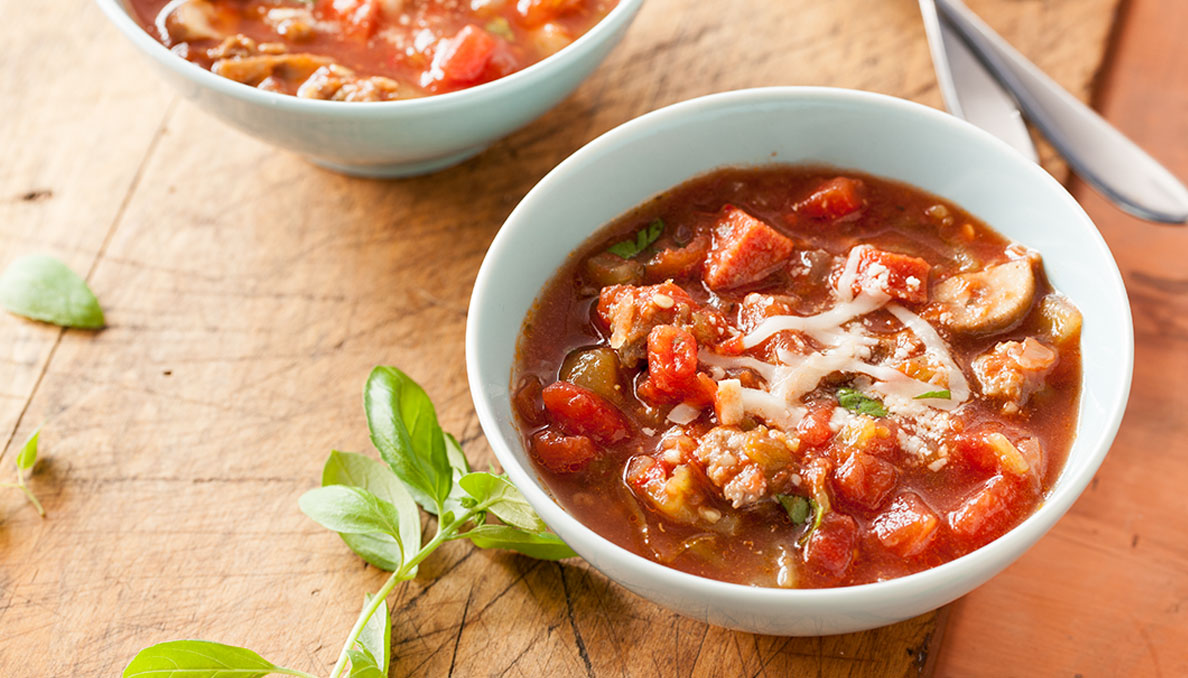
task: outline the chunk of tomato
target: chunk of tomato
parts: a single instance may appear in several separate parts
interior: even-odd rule
[[[796,213],[819,219],[835,220],[858,212],[863,206],[862,191],[863,185],[860,181],[845,177],[838,177],[822,183],[805,199],[795,206]]]
[[[939,520],[937,516],[918,495],[912,492],[908,492],[894,499],[888,509],[875,518],[872,524],[872,530],[883,546],[902,557],[910,557],[918,555],[930,544],[939,524]]]
[[[430,71],[430,79],[449,84],[469,84],[479,80],[490,63],[498,45],[497,39],[485,30],[472,24],[466,26],[452,38],[439,42]]]
[[[585,436],[602,445],[609,445],[626,439],[630,434],[630,427],[627,420],[618,408],[591,390],[563,381],[559,381],[544,388],[541,393],[543,403],[551,421],[567,434],[575,436]]]
[[[832,511],[824,515],[821,523],[813,532],[807,544],[804,555],[807,564],[820,572],[839,577],[848,569],[852,560],[857,539],[857,523],[849,516]]]
[[[957,508],[948,514],[947,519],[949,526],[954,532],[964,536],[983,540],[997,536],[1003,532],[1019,508],[1023,486],[1016,478],[999,474],[992,477],[980,488],[976,490]]]
[[[598,454],[598,448],[589,437],[578,435],[571,436],[547,428],[534,434],[531,438],[531,449],[537,460],[553,473],[571,473],[583,470]]]
[[[797,434],[801,442],[808,447],[817,447],[825,445],[834,435],[830,424],[834,409],[833,405],[825,401],[818,401],[809,404],[807,412],[797,426]]]
[[[521,18],[521,23],[527,27],[534,28],[540,26],[565,14],[580,8],[583,0],[518,0],[515,7]]]
[[[869,509],[877,509],[896,485],[898,474],[893,465],[879,458],[861,451],[857,451],[851,454],[834,472],[833,483],[838,495],[845,500]]]
[[[324,0],[319,4],[318,13],[329,20],[339,24],[342,28],[344,34],[357,39],[366,40],[370,38],[376,30],[380,17],[381,8],[379,0]]]
[[[647,340],[648,362],[648,373],[656,388],[674,395],[678,394],[695,380],[698,362],[696,338],[688,331],[672,325],[661,325],[651,329]]]
[[[864,287],[880,290],[892,297],[911,303],[923,303],[928,301],[928,281],[931,265],[922,258],[879,250],[869,246],[862,249],[857,268],[857,274],[852,286],[853,292],[858,295]]]
[[[736,207],[728,205],[723,208],[714,231],[713,242],[705,262],[703,278],[711,289],[724,289],[752,283],[762,279],[783,265],[796,248],[794,242],[765,223]]]

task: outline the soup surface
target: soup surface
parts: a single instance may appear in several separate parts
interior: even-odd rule
[[[952,204],[908,186],[833,168],[785,167],[720,170],[683,184],[609,225],[573,255],[543,291],[522,330],[513,377],[513,401],[525,443],[543,479],[566,510],[606,538],[649,559],[698,575],[744,584],[779,587],[840,587],[902,576],[958,558],[1005,533],[1039,507],[1063,464],[1074,433],[1080,381],[1080,313],[1047,283],[1039,254],[1008,241]]]
[[[262,89],[309,98],[349,101],[381,101],[411,98],[459,90],[496,79],[522,69],[562,49],[593,26],[618,3],[613,0],[129,0],[136,16],[145,29],[178,55],[227,78]]]

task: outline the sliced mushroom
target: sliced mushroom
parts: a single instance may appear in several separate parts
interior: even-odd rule
[[[952,331],[973,334],[985,334],[1005,329],[1017,323],[1031,308],[1036,294],[1036,282],[1031,262],[1024,260],[1015,260],[979,271],[955,275],[933,287],[933,297],[941,306],[940,322]]]
[[[158,16],[157,22],[158,30],[167,45],[200,40],[214,40],[222,37],[214,25],[216,9],[208,0],[181,0],[166,6]]]

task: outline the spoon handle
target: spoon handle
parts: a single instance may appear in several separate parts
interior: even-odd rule
[[[990,28],[959,0],[935,0],[941,13],[983,63],[1016,99],[1027,117],[1053,145],[1080,177],[1124,210],[1146,220],[1176,224],[1188,223],[1188,189],[1165,168],[1087,106],[1061,87]]]

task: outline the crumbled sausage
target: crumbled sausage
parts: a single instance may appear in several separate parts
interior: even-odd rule
[[[984,395],[1004,401],[1004,412],[1011,413],[1022,407],[1033,393],[1043,388],[1047,376],[1056,364],[1058,357],[1057,352],[1036,339],[1029,337],[1022,342],[1016,341],[999,342],[992,350],[976,358],[971,365]]]

